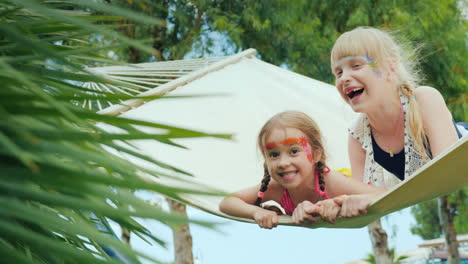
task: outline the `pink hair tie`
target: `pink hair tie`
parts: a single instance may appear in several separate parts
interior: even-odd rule
[[[263,198],[264,196],[264,192],[259,191],[257,194],[258,199],[259,198]]]
[[[330,168],[327,166],[326,165],[323,171],[325,173],[329,173],[330,172]]]
[[[320,189],[319,184],[319,174],[317,170],[315,173],[315,183],[316,191],[319,195],[325,197],[323,198],[328,199],[328,197],[327,197],[325,192]]]

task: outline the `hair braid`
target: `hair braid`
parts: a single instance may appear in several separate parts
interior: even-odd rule
[[[318,178],[319,186],[321,191],[325,192],[325,183],[323,173],[326,167],[326,166],[322,161],[318,161],[316,165],[316,169],[318,173],[319,179]]]
[[[271,177],[268,171],[266,164],[264,164],[264,176],[261,182],[260,190],[258,191],[263,192],[267,192],[265,191],[269,188],[268,187]],[[258,206],[260,206],[260,204],[262,201],[262,197],[257,197],[257,198],[254,204]]]
[[[415,143],[415,148],[425,159],[429,158],[427,146],[428,146],[428,142],[423,128],[423,124],[422,119],[420,115],[419,108],[418,104],[414,96],[414,89],[410,85],[406,84],[400,84],[400,90],[409,100],[409,117],[408,119],[410,136],[412,137]]]

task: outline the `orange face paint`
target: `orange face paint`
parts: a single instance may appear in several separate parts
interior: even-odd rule
[[[279,142],[284,145],[288,145],[296,143],[300,144],[300,139],[296,138],[286,138],[288,139],[283,140],[285,141]]]
[[[288,138],[280,142],[279,143],[279,144],[286,145],[297,143],[300,144],[300,139],[296,138]],[[267,149],[271,149],[277,147],[277,144],[274,142],[269,142],[265,144],[265,148]]]

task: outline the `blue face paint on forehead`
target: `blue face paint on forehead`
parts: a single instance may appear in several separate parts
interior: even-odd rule
[[[378,66],[376,60],[369,56],[368,53],[367,53],[362,56],[347,56],[342,58],[335,62],[334,67],[335,68],[340,67],[346,62],[353,59],[361,59],[367,62],[368,64],[371,68],[375,75],[379,78],[383,77],[382,76],[382,72]]]

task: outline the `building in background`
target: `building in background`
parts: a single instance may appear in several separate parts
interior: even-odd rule
[[[418,248],[396,253],[395,260],[402,256],[406,256],[407,258],[400,260],[399,264],[443,264],[447,263],[447,258],[448,254],[446,249],[445,242],[444,238],[436,238],[438,239],[427,240],[420,244]],[[460,256],[461,264],[468,264],[468,234],[457,235],[457,240],[459,244],[459,252]],[[370,262],[362,259],[343,263],[346,264],[369,264]]]

